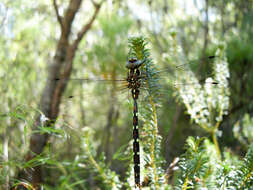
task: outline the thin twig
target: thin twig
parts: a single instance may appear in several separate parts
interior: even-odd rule
[[[72,47],[74,48],[72,49],[76,49],[78,45],[83,37],[87,32],[89,30],[98,14],[100,9],[103,2],[103,1],[100,3],[96,3],[92,0],[92,4],[94,5],[95,9],[95,10],[92,17],[90,19],[87,24],[84,25],[82,29],[78,32],[77,37],[73,43]]]
[[[53,3],[57,18],[58,21],[62,29],[63,29],[63,25],[62,18],[59,14],[59,9],[56,1],[58,0],[53,0]]]
[[[91,1],[94,6],[95,7],[99,7],[97,6],[101,5],[93,0],[91,0]],[[102,2],[101,1],[101,3],[102,3]]]

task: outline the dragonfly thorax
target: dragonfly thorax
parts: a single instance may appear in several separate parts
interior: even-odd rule
[[[141,81],[140,70],[137,68],[133,69],[130,69],[128,74],[127,79],[128,84],[127,86],[130,90],[131,88],[132,95],[134,99],[138,99],[139,91],[140,86],[141,88]]]

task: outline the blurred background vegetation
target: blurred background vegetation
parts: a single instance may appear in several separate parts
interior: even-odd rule
[[[132,111],[131,93],[123,86],[112,80],[125,78],[127,73],[125,66],[129,49],[128,38],[134,36],[145,36],[151,59],[156,67],[163,70],[160,83],[161,97],[156,101],[157,110],[151,109],[157,116],[157,124],[153,116],[149,120],[144,108],[149,105],[145,98],[140,98],[140,132],[143,148],[142,173],[143,189],[249,189],[253,187],[253,145],[253,104],[253,0],[169,0],[145,1],[103,0],[99,1],[85,0],[49,0],[25,1],[1,0],[0,5],[0,95],[0,188],[36,189],[133,189],[134,185],[131,154],[132,122]],[[220,83],[209,88],[203,85],[184,85],[183,83],[209,77],[211,72],[212,79]],[[187,63],[193,59],[196,67],[184,69],[178,73],[172,72],[175,66]],[[86,78],[111,80],[111,82],[89,81],[84,82],[67,80],[71,78]],[[148,137],[154,139],[156,152],[150,152],[145,143],[149,143]],[[204,58],[213,55],[217,57],[211,64],[207,64]],[[179,81],[182,85],[173,86],[173,81]],[[64,77],[59,83],[53,79]],[[68,99],[70,95],[75,97]]]

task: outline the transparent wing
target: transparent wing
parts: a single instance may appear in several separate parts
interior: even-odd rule
[[[169,73],[181,70],[181,71],[185,70],[186,71],[190,69],[193,70],[197,68],[195,67],[200,67],[201,64],[209,65],[213,63],[215,59],[218,59],[218,57],[213,55],[212,56],[208,56],[200,59],[188,60],[184,62],[186,63],[179,63],[172,65],[166,67],[158,71],[161,75],[165,74],[169,72]]]
[[[123,94],[127,94],[127,99],[131,98],[131,93],[128,88],[126,78],[113,79],[95,78],[72,78],[68,79],[60,78],[53,79],[57,82],[64,81],[68,82],[68,88],[65,94],[64,98],[70,100],[77,97],[81,95],[86,99],[90,96],[99,96],[110,93],[114,96],[122,96]],[[156,72],[159,77],[159,82],[169,81],[170,85],[171,83],[173,87],[186,86],[184,87],[196,85],[198,86],[207,83],[214,86],[219,84],[219,81],[215,80],[214,73],[208,73],[204,76],[196,77],[198,75],[191,70],[198,70],[195,68],[200,67],[200,64],[208,65],[211,68],[218,57],[213,55],[201,59],[197,59],[188,61],[186,63],[169,66],[157,71]],[[166,96],[168,88],[163,86],[160,90],[161,97]],[[143,84],[140,89],[141,94],[148,90]],[[144,84],[147,79],[145,73],[142,73],[141,77]],[[211,77],[214,80],[210,80]],[[78,93],[77,89],[78,87]],[[82,91],[82,93],[79,92]]]
[[[63,78],[55,78],[54,81],[57,82],[66,82],[67,84],[67,88],[65,92],[64,93],[63,101],[67,101],[82,95],[82,97],[87,98],[90,96],[94,95],[105,94],[111,93],[115,95],[119,95],[127,91],[127,83],[126,79],[112,79],[92,78],[71,78],[67,79]]]
[[[216,85],[220,82],[214,79],[215,74],[212,70],[216,60],[219,59],[217,56],[211,56],[205,57],[201,59],[198,59],[187,61],[185,63],[169,66],[162,70],[158,71],[161,79],[163,80],[168,79],[170,83],[174,86],[177,86],[182,85],[184,86],[197,84],[196,85],[207,83],[211,83],[209,84]],[[209,79],[211,78],[214,80],[206,80]]]
[[[72,78],[68,80],[67,79],[59,78],[60,79],[55,79],[58,83],[62,80],[68,82],[68,84],[63,96],[61,99],[61,117],[63,117],[65,121],[72,121],[74,124],[80,117],[82,121],[81,124],[84,125],[88,124],[89,125],[99,126],[104,125],[97,120],[92,122],[91,118],[95,118],[99,116],[102,120],[107,121],[106,116],[107,117],[111,109],[113,109],[115,113],[120,107],[124,105],[128,106],[131,102],[131,94],[127,87],[126,79],[118,79],[114,80],[112,79],[90,78]]]
[[[175,86],[184,85],[182,86],[192,85],[196,84],[196,85],[200,84],[209,83],[213,85],[216,85],[220,82],[216,80],[205,80],[209,78],[214,78],[215,73],[211,72],[210,71],[211,70],[212,71],[212,68],[215,62],[216,61],[214,60],[219,58],[215,56],[209,56],[201,59],[197,59],[189,61],[183,64],[170,65],[163,68],[159,70],[156,70],[155,73],[158,77],[162,83],[166,81]],[[207,67],[206,71],[209,71],[209,72],[205,72],[201,71],[202,67]],[[142,80],[146,80],[146,73],[142,74]],[[200,66],[203,65],[205,66]]]

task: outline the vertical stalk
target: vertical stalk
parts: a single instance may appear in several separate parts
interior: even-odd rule
[[[90,162],[97,171],[105,183],[111,186],[113,190],[114,189],[118,188],[117,187],[117,186],[114,181],[113,179],[106,175],[106,172],[103,167],[102,167],[97,163],[92,154],[92,150],[90,148],[90,142],[89,135],[91,134],[87,133],[85,136],[85,146],[84,146],[89,160]]]
[[[157,174],[157,170],[155,160],[155,148],[156,140],[158,133],[158,125],[156,112],[156,108],[154,104],[154,102],[153,102],[151,97],[149,97],[149,100],[152,107],[152,112],[154,125],[150,127],[153,127],[152,132],[152,138],[150,150],[151,162],[151,166],[153,169],[154,178],[154,182],[156,189],[159,189],[158,180],[159,179]]]
[[[212,135],[211,133],[213,142],[215,145],[216,150],[219,160],[221,159],[221,155],[218,142],[216,136],[216,130],[214,130],[213,132],[212,130]]]
[[[183,190],[187,190],[188,182],[188,176],[186,176],[182,189]]]

